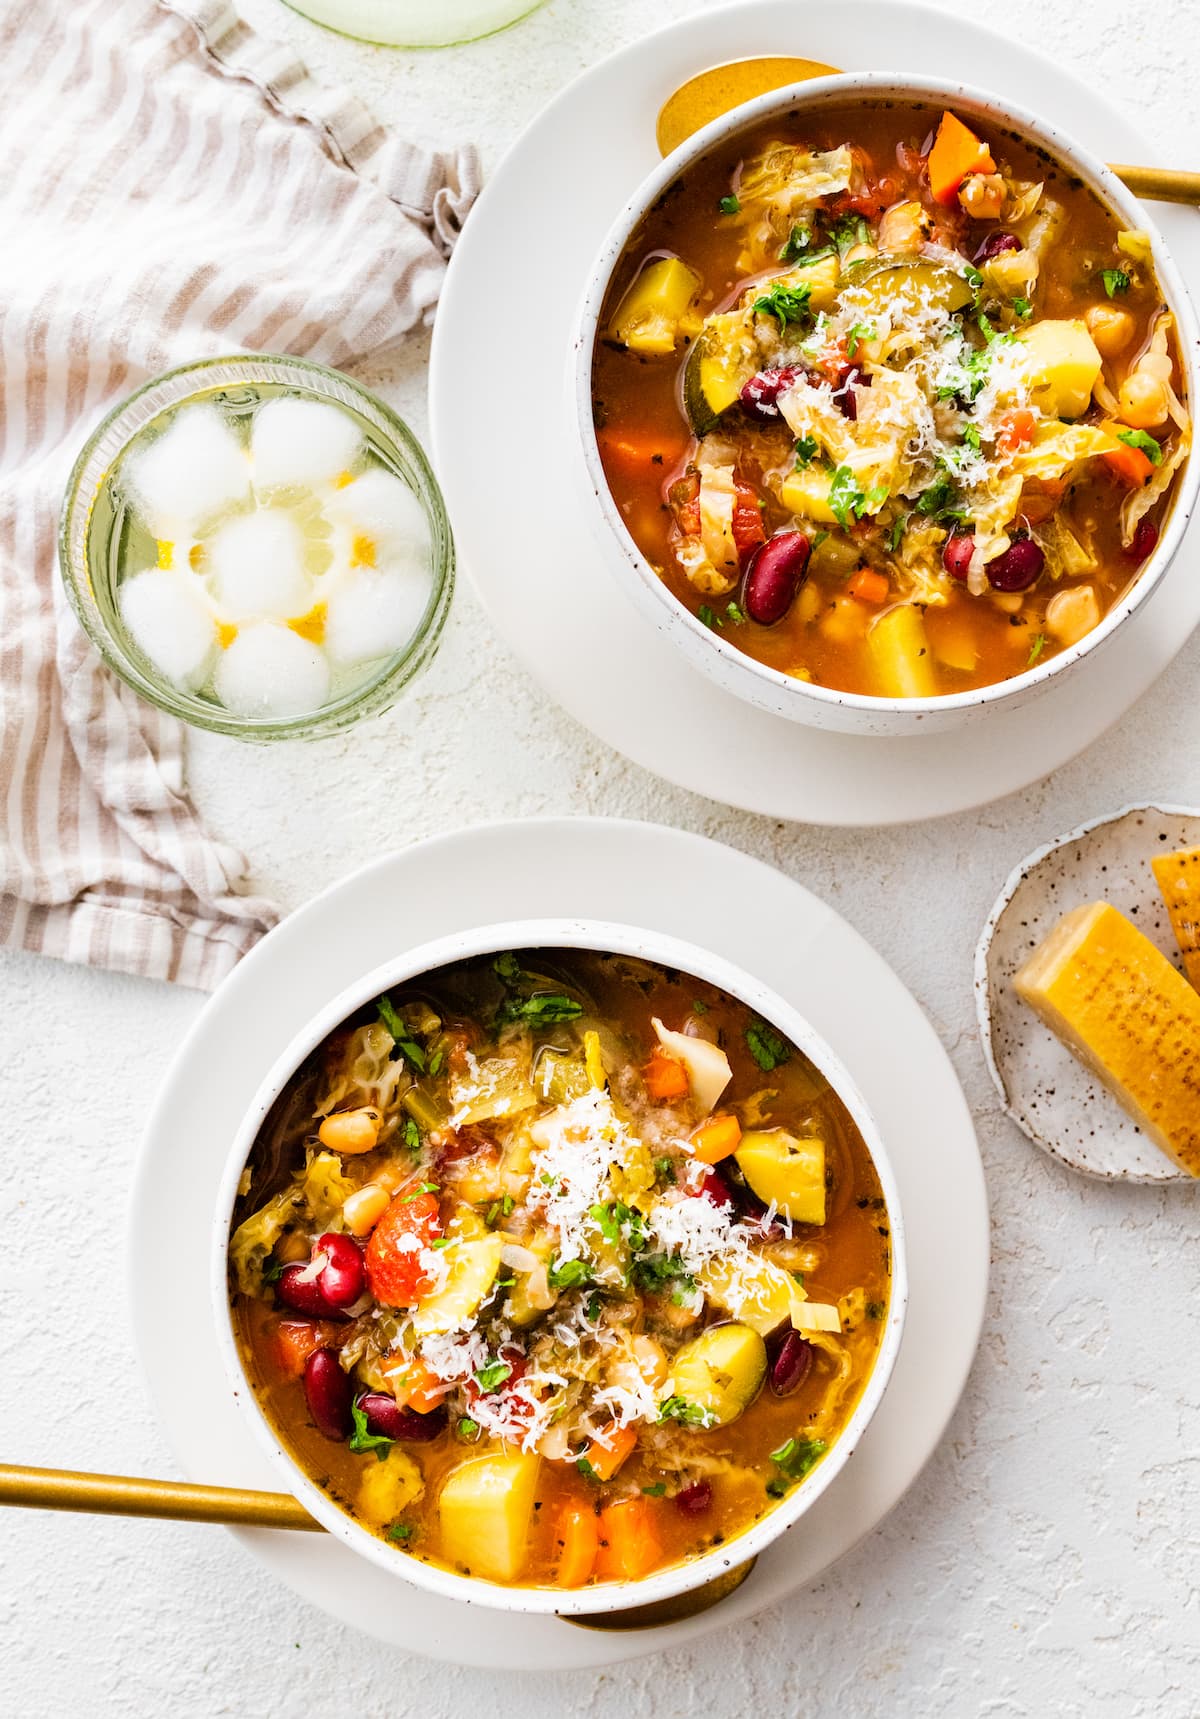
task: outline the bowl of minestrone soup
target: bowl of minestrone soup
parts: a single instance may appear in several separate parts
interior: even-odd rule
[[[1189,450],[1198,335],[1184,285],[1144,209],[1105,166],[1044,122],[964,87],[860,74],[822,79],[767,95],[710,124],[667,159],[634,194],[607,239],[584,302],[577,341],[576,410],[599,538],[615,577],[697,668],[747,701],[808,724],[887,736],[949,726],[1038,693],[1099,647],[1149,598],[1177,550],[1200,480]]]
[[[446,1596],[528,1612],[598,1613],[679,1595],[747,1562],[808,1510],[848,1460],[883,1396],[900,1341],[907,1295],[903,1233],[894,1177],[876,1125],[846,1070],[803,1018],[747,974],[692,945],[627,927],[555,920],[470,931],[389,961],[331,1003],[271,1070],[231,1152],[214,1232],[214,1284],[218,1327],[230,1387],[284,1483],[333,1535],[384,1569]]]

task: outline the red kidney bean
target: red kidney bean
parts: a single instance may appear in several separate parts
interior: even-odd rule
[[[771,1362],[768,1378],[771,1392],[780,1397],[789,1395],[798,1389],[809,1373],[813,1360],[813,1345],[794,1331],[788,1331],[783,1338]]]
[[[833,395],[834,400],[845,417],[852,422],[857,422],[858,406],[857,387],[871,387],[872,377],[863,371],[856,365],[845,365],[839,372]]]
[[[987,235],[979,246],[974,259],[976,263],[987,261],[1005,254],[1021,250],[1023,243],[1013,234],[1002,230]]]
[[[967,580],[970,563],[974,552],[974,538],[972,534],[956,532],[948,538],[943,548],[942,557],[943,565],[947,573],[956,580],[963,582]]]
[[[390,1395],[380,1392],[363,1394],[358,1400],[358,1406],[366,1416],[368,1430],[376,1435],[403,1442],[426,1442],[438,1436],[447,1423],[447,1412],[444,1405],[439,1405],[427,1413],[419,1413],[410,1408],[400,1406]]]
[[[295,1263],[285,1267],[274,1286],[277,1298],[286,1307],[311,1318],[340,1320],[345,1317],[341,1310],[327,1299],[321,1288],[320,1277],[310,1277],[311,1265]]]
[[[352,1387],[333,1350],[328,1347],[314,1350],[305,1364],[303,1380],[308,1409],[317,1428],[329,1439],[340,1442],[349,1436],[353,1424],[351,1410],[353,1395]]]
[[[321,1292],[329,1304],[338,1309],[350,1306],[361,1296],[365,1283],[365,1275],[362,1252],[350,1235],[329,1232],[319,1237],[317,1251],[325,1255],[326,1263],[317,1280]]]
[[[1156,549],[1159,538],[1159,528],[1148,519],[1143,518],[1138,524],[1131,544],[1125,552],[1126,556],[1139,564],[1145,561]]]
[[[706,1480],[701,1480],[682,1489],[674,1498],[675,1505],[686,1516],[698,1516],[706,1513],[711,1507],[713,1495],[712,1484]]]
[[[799,366],[790,365],[761,371],[751,378],[742,388],[739,398],[743,411],[754,420],[769,421],[780,416],[778,401],[780,395],[792,386],[804,372]]]
[[[764,626],[774,625],[784,617],[805,579],[811,548],[809,539],[800,532],[785,532],[772,537],[755,551],[747,571],[744,590],[744,606],[751,619]]]
[[[1017,538],[1004,553],[986,564],[987,579],[993,588],[1002,592],[1021,592],[1033,585],[1043,570],[1045,558],[1042,550],[1032,538]]]
[[[700,1197],[707,1198],[721,1209],[732,1209],[736,1203],[728,1185],[716,1169],[709,1169],[699,1190]]]

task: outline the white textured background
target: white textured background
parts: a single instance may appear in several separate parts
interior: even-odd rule
[[[607,1672],[550,1677],[454,1673],[351,1634],[271,1583],[220,1530],[14,1513],[0,1519],[0,1711],[30,1719],[122,1715],[461,1719],[492,1707],[530,1719],[629,1714],[636,1719],[800,1714],[1191,1719],[1200,1708],[1200,1209],[1192,1191],[1107,1190],[1058,1171],[999,1116],[979,1053],[971,996],[971,953],[981,922],[1010,865],[1040,841],[1137,797],[1200,804],[1200,636],[1116,731],[1052,781],[974,815],[882,835],[784,827],[671,789],[607,751],[559,713],[492,637],[464,580],[442,656],[415,695],[379,722],[317,748],[254,750],[211,739],[193,752],[192,784],[215,829],[252,854],[257,884],[292,906],[375,853],[466,822],[533,813],[597,812],[677,822],[768,859],[825,896],[880,948],[922,1001],[950,1049],[978,1117],[994,1212],[994,1278],[983,1349],[946,1444],[887,1524],[811,1594],[734,1635],[718,1630],[704,1648]],[[0,1293],[0,1457],[147,1475],[172,1471],[135,1368],[125,1317],[125,1197],[143,1116],[164,1064],[201,1004],[195,994],[13,956],[0,966]],[[374,50],[325,34],[270,0],[249,0],[250,19],[297,44],[313,68],[354,85],[382,117],[434,142],[477,138],[489,163],[562,83],[641,31],[699,8],[696,0],[559,0],[508,35],[468,49],[412,56]],[[1190,0],[961,0],[954,9],[1053,54],[1131,110],[1180,165],[1200,166],[1200,5]],[[365,377],[422,428],[426,346],[420,339],[392,371]]]

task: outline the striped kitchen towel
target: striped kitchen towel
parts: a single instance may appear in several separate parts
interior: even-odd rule
[[[68,608],[56,567],[56,523],[70,468],[86,436],[110,405],[154,374],[182,362],[240,349],[285,351],[339,367],[387,348],[432,314],[447,256],[479,180],[474,151],[436,156],[389,135],[354,101],[317,85],[298,62],[242,25],[226,0],[60,0],[60,4],[0,6],[0,387],[0,803],[0,944],[211,989],[277,917],[271,902],[241,892],[246,860],[204,831],[184,788],[181,725],[140,700],[107,672]]]

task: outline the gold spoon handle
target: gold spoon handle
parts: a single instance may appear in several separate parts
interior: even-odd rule
[[[295,1499],[285,1494],[166,1481],[0,1464],[0,1505],[217,1523],[226,1525],[323,1531],[321,1526]]]
[[[1145,199],[1191,205],[1200,205],[1200,172],[1120,164],[1112,164],[1112,172],[1136,195]]]

